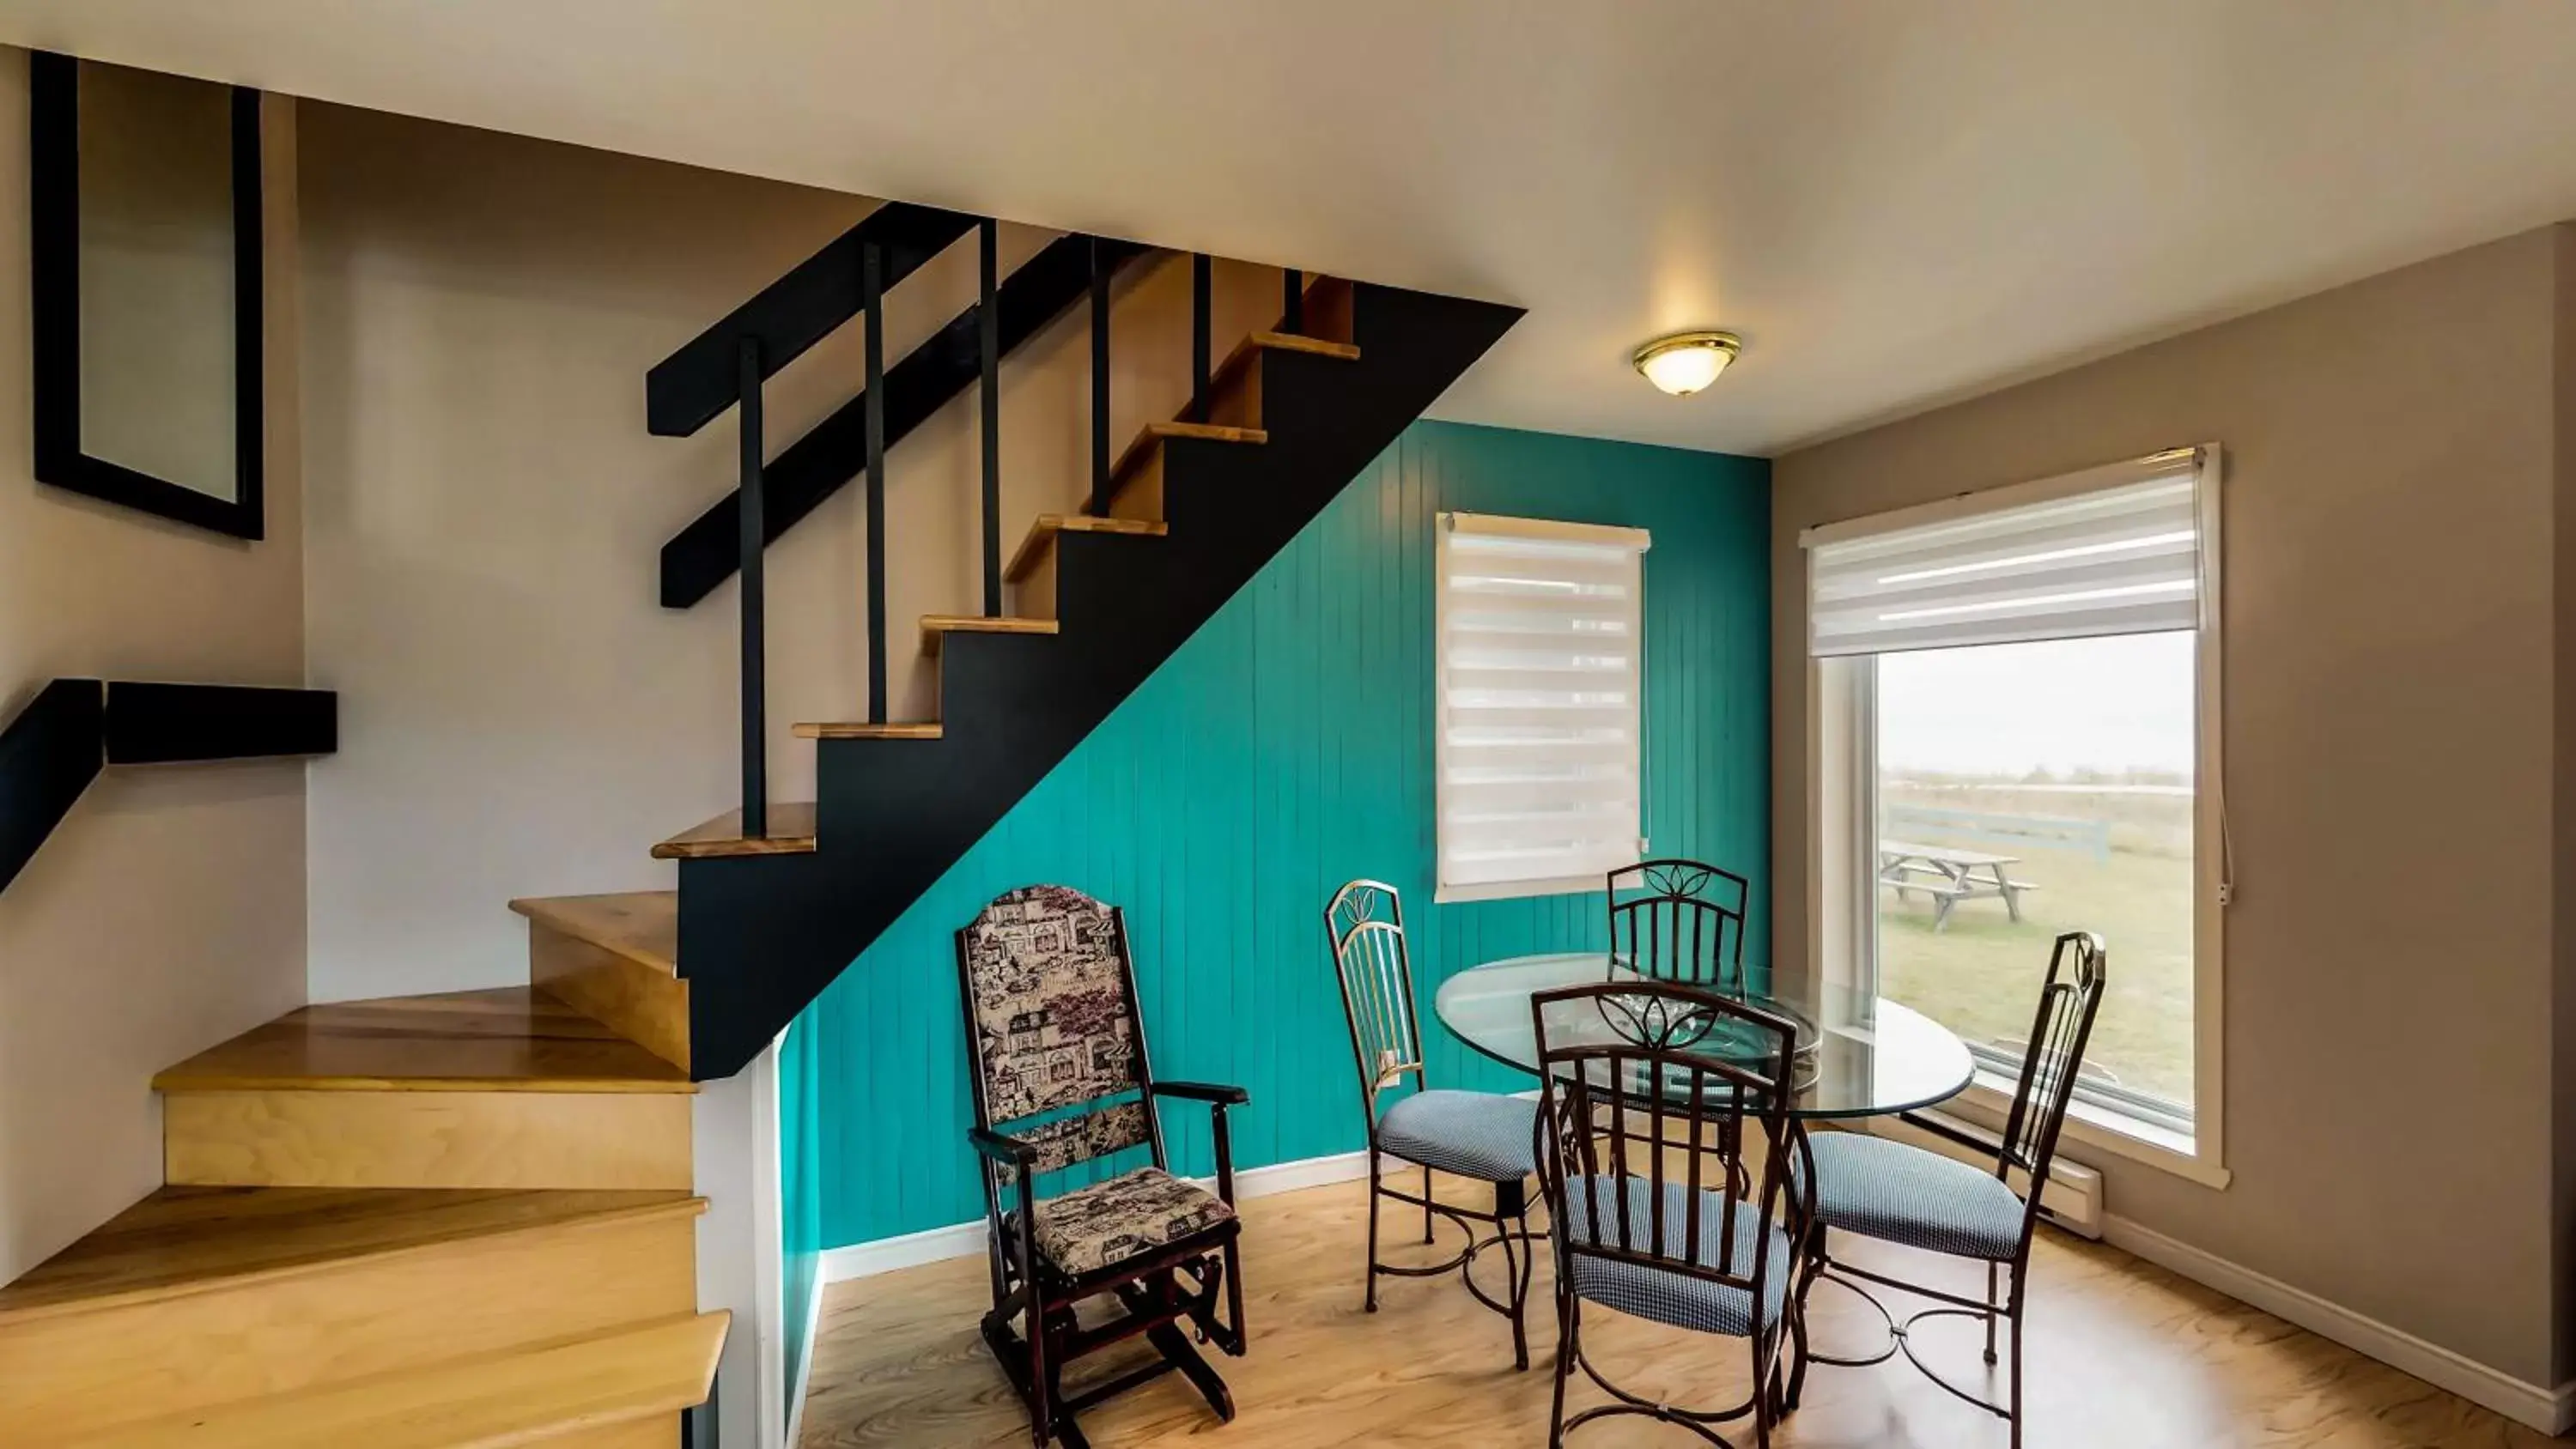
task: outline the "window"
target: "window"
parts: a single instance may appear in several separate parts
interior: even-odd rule
[[[1437,527],[1437,899],[1472,900],[1602,889],[1604,874],[1641,858],[1642,569],[1649,538],[1643,530],[1446,512]]]
[[[2224,867],[2217,766],[2216,448],[2180,450],[2091,472],[1808,531],[1809,646],[1822,671],[1820,738],[1841,743],[1821,798],[1842,800],[1850,828],[1820,830],[1822,874],[1838,875],[1846,919],[1837,939],[1848,977],[1959,1032],[1979,1058],[1986,1087],[2007,1088],[2020,1065],[2051,938],[2068,929],[2096,930],[2110,946],[2110,984],[2078,1084],[2078,1123],[2190,1164],[2204,1181],[2216,1174],[2218,912]]]

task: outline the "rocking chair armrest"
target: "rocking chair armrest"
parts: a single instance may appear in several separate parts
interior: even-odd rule
[[[1250,1095],[1244,1088],[1234,1085],[1165,1080],[1157,1080],[1152,1088],[1156,1095],[1203,1102],[1219,1107],[1248,1105]]]
[[[1036,1161],[1039,1152],[1032,1145],[1006,1134],[980,1127],[970,1129],[968,1134],[970,1142],[982,1156],[997,1164],[1025,1171]]]

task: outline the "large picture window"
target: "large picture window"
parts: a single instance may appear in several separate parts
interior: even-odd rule
[[[2217,913],[2225,877],[2216,770],[2216,448],[2198,448],[1808,533],[1810,650],[1830,676],[1820,696],[1845,713],[1830,728],[1842,740],[1853,829],[1832,833],[1849,921],[1846,973],[1959,1032],[1978,1057],[1990,1087],[2018,1071],[2052,937],[2069,929],[2097,931],[2110,945],[2110,984],[2078,1086],[2081,1120],[2194,1163],[2215,1164]]]
[[[1639,860],[1641,852],[1642,618],[1644,530],[1447,512],[1438,526],[1437,723],[1438,899],[1471,900],[1601,889],[1606,872]]]

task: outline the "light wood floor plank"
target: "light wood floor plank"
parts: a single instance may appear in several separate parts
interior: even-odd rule
[[[1508,1328],[1449,1279],[1386,1282],[1378,1315],[1361,1312],[1362,1190],[1351,1184],[1256,1200],[1245,1205],[1251,1353],[1243,1360],[1218,1359],[1241,1413],[1221,1430],[1187,1385],[1169,1377],[1084,1415],[1083,1426],[1100,1449],[1225,1445],[1225,1449],[1316,1449],[1347,1444],[1480,1446],[1545,1443],[1554,1331],[1551,1309],[1532,1315],[1532,1370],[1512,1372]],[[2030,1375],[2031,1449],[2535,1449],[2550,1440],[2412,1378],[2110,1248],[2047,1231],[2036,1260]],[[932,1265],[827,1288],[800,1449],[1026,1445],[1025,1416],[974,1332],[987,1290],[981,1258]],[[1951,1400],[1900,1362],[1864,1370],[1815,1369],[1804,1406],[1772,1439],[1781,1449],[2002,1449],[2003,1424]],[[1684,1402],[1740,1398],[1748,1378],[1745,1346],[1587,1310],[1585,1344],[1604,1364],[1628,1366],[1631,1387]],[[1588,1427],[1569,1442],[1598,1449],[1698,1443],[1681,1432],[1624,1418]],[[1815,1305],[1820,1346],[1856,1351],[1873,1319],[1826,1287]],[[1926,1353],[1972,1382],[1982,1371],[1976,1327],[1926,1330]],[[1892,1249],[1860,1258],[1968,1289],[1974,1272]],[[1114,1351],[1086,1363],[1074,1384],[1136,1360]],[[1569,1408],[1601,1402],[1599,1391],[1578,1385]],[[1534,1301],[1549,1302],[1542,1264]]]

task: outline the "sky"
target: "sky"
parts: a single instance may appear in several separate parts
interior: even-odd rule
[[[1880,769],[2022,776],[2036,769],[2155,770],[2190,776],[2194,762],[2194,635],[2176,632],[1887,654],[1877,660]]]

